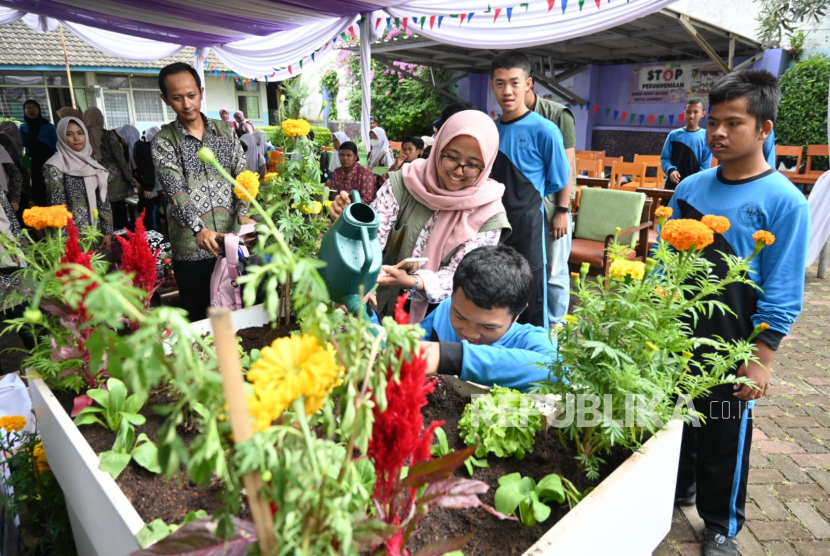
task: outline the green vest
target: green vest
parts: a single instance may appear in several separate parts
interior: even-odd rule
[[[418,239],[425,225],[435,212],[417,201],[406,188],[400,171],[388,173],[392,191],[399,206],[397,219],[389,234],[384,253],[383,265],[393,266],[407,257],[411,257]],[[378,312],[381,319],[385,316],[393,314],[394,305],[401,291],[399,287],[384,286],[377,289]],[[501,228],[502,232],[499,243],[504,242],[511,232],[511,227],[504,212],[500,212],[488,219],[480,228],[479,233]],[[440,267],[448,265],[460,246],[458,246],[446,255],[441,262]]]

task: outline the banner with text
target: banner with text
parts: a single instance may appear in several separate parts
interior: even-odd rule
[[[633,65],[630,86],[629,104],[656,103],[684,103],[691,98],[700,98],[707,102],[709,90],[723,74],[715,64],[706,62],[684,63],[669,63],[639,64]]]

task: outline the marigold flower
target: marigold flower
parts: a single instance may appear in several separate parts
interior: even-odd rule
[[[769,324],[765,322],[763,322],[758,325],[759,330],[762,332],[768,329],[769,328]]]
[[[249,398],[249,407],[255,419],[255,427],[260,430],[266,429],[288,409],[294,400],[304,396],[304,407],[306,414],[311,415],[320,410],[326,397],[334,387],[343,368],[335,361],[334,348],[329,344],[323,345],[313,336],[304,335],[276,339],[270,346],[262,348],[260,356],[246,376],[253,386],[254,395]]]
[[[613,278],[619,280],[624,280],[627,276],[638,280],[643,280],[645,273],[645,263],[638,261],[633,261],[619,259],[612,261],[612,262],[608,270],[608,275]]]
[[[579,273],[575,272],[571,272],[570,275],[572,279],[577,280],[581,277]]]
[[[294,137],[305,137],[311,132],[311,126],[305,119],[287,119],[283,121],[281,128],[287,136]]]
[[[714,233],[710,228],[698,220],[686,219],[676,219],[668,222],[663,228],[661,234],[661,238],[666,241],[679,251],[685,251],[694,247],[695,250],[700,250],[710,245],[714,242]]]
[[[731,228],[731,223],[727,217],[715,215],[706,215],[702,217],[701,222],[708,227],[714,232],[718,234],[723,234]]]
[[[311,201],[310,202],[301,204],[300,211],[306,214],[313,215],[319,214],[322,211],[323,205],[320,201]]]
[[[664,224],[667,219],[671,217],[673,213],[673,208],[666,206],[661,206],[656,209],[654,214],[660,224]]]
[[[775,236],[771,233],[767,231],[763,230],[758,230],[752,236],[756,243],[756,245],[761,244],[768,246],[772,245],[775,241]]]
[[[23,215],[24,224],[37,230],[41,230],[48,227],[55,228],[62,228],[66,227],[68,221],[73,215],[67,209],[66,205],[60,205],[48,207],[34,207],[24,210]]]
[[[260,183],[259,180],[259,174],[252,171],[245,171],[236,176],[236,184],[234,190],[235,195],[240,199],[244,201],[249,201],[257,197]]]
[[[562,317],[562,320],[566,322],[567,324],[576,325],[579,321],[579,317],[575,315],[569,314],[567,314]]]
[[[267,172],[263,178],[263,181],[268,182],[269,182],[278,178],[280,173],[276,172],[269,172],[268,174]]]
[[[2,429],[9,433],[14,432],[18,432],[22,430],[27,423],[27,419],[22,416],[4,416],[0,418],[0,429]]]
[[[34,459],[36,468],[39,474],[50,470],[44,449],[41,442],[38,442],[34,447],[32,452]]]

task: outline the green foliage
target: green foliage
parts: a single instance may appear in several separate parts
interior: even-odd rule
[[[138,413],[146,401],[146,397],[136,394],[127,397],[127,389],[123,382],[115,378],[109,378],[106,384],[106,388],[90,389],[86,394],[101,406],[87,406],[75,417],[75,424],[79,426],[85,424],[96,423],[113,432],[121,431],[123,421],[133,425],[141,425],[146,422],[146,418]],[[104,417],[103,422],[98,416]]]
[[[206,510],[198,510],[194,512],[189,512],[181,523],[168,525],[161,519],[157,519],[147,524],[136,534],[136,538],[142,548],[145,548],[165,538],[191,522],[208,517]]]
[[[285,114],[284,118],[296,119],[300,118],[300,113],[310,92],[308,85],[301,80],[301,75],[293,78],[280,82],[281,101],[284,105]]]
[[[570,481],[555,474],[550,474],[544,477],[538,484],[530,477],[523,477],[517,472],[500,477],[498,481],[499,486],[495,494],[495,507],[499,512],[509,515],[516,515],[517,510],[520,521],[524,526],[531,527],[548,519],[552,510],[545,502],[560,504],[567,502],[571,509],[593,489],[588,489],[582,494]]]
[[[811,20],[818,22],[825,14],[827,9],[830,4],[830,0],[760,0],[761,8],[758,18],[759,28],[758,37],[760,41],[781,40],[783,32],[793,33],[799,23]]]
[[[535,435],[542,427],[542,417],[529,396],[513,389],[495,386],[488,394],[478,397],[465,407],[463,415],[458,425],[463,439],[468,446],[478,445],[475,455],[480,458],[484,457],[489,453],[493,453],[498,457],[507,457],[514,456],[518,459],[523,459],[527,453],[532,451],[535,444]]]
[[[779,144],[805,146],[811,144],[827,144],[828,114],[827,100],[830,81],[830,57],[823,55],[814,55],[798,63],[784,73],[780,80],[782,95],[775,132]],[[814,169],[827,168],[827,159],[814,161]]]
[[[445,431],[439,427],[434,430],[434,437],[437,443],[432,446],[431,452],[433,457],[442,457],[454,452],[456,450],[451,450],[449,447],[448,440]],[[471,455],[471,456],[464,461],[465,466],[470,476],[473,476],[475,467],[482,468],[490,467],[486,459],[479,459]]]
[[[340,86],[338,74],[335,68],[329,68],[324,74],[321,79],[321,86],[325,88],[329,93],[330,97],[329,106],[331,107],[330,114],[330,120],[338,120],[338,104],[339,86]]]
[[[374,76],[371,87],[371,98],[372,112],[379,120],[380,125],[386,132],[390,140],[399,140],[406,136],[432,135],[431,122],[439,116],[444,107],[452,103],[446,97],[410,78],[401,76],[377,61],[373,61],[372,68]],[[352,77],[350,90],[347,96],[351,118],[360,121],[362,117],[361,110],[360,62],[359,56],[353,55],[349,59],[349,68]],[[454,77],[454,72],[443,70],[433,70],[436,84]],[[429,68],[414,68],[411,72],[430,83],[432,79]]]
[[[328,128],[320,126],[312,126],[311,128],[315,135],[314,138],[315,143],[322,147],[332,147],[332,132]]]

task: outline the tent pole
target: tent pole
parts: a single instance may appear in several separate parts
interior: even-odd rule
[[[64,33],[63,28],[63,24],[59,25],[59,26],[64,58],[65,59],[66,71],[68,79],[71,101],[73,108],[77,109],[77,106],[74,93],[74,89],[71,75],[70,66],[68,60],[68,56]]]
[[[361,75],[362,114],[361,121],[361,138],[367,153],[371,149],[370,144],[370,129],[371,103],[371,77],[372,65],[371,52],[372,32],[370,20],[371,20],[371,13],[367,13],[362,14],[363,19],[360,25],[360,43],[359,50],[361,57],[360,61]]]

